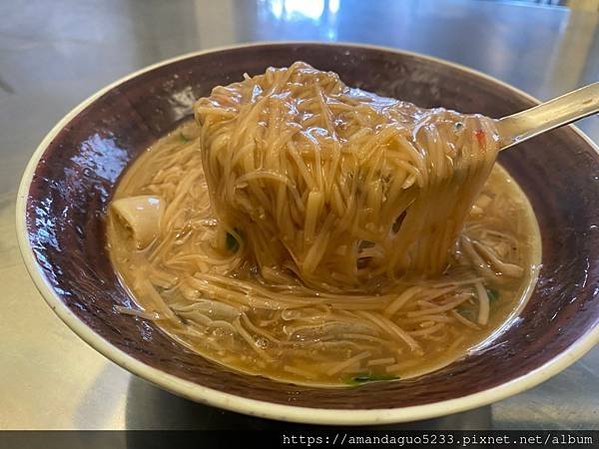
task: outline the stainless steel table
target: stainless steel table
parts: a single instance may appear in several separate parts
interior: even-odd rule
[[[544,99],[599,79],[599,14],[487,1],[464,0],[392,1],[356,0],[220,0],[216,1],[108,0],[13,0],[0,3],[0,251],[0,429],[81,429],[276,428],[281,424],[226,412],[195,404],[162,391],[118,367],[83,343],[50,311],[27,276],[15,240],[14,209],[17,186],[25,164],[45,133],[72,107],[104,85],[136,69],[185,52],[253,40],[336,40],[386,45],[434,55],[479,69]],[[572,367],[533,390],[483,408],[445,418],[406,425],[398,428],[501,429],[599,429],[599,346]],[[593,118],[580,125],[594,139],[599,142],[599,119]]]

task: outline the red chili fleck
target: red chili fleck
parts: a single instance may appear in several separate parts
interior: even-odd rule
[[[479,129],[475,131],[475,136],[477,139],[480,146],[483,146],[485,142],[485,132],[481,129]]]

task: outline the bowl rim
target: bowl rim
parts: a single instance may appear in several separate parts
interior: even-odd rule
[[[348,42],[292,41],[257,41],[249,43],[224,46],[186,53],[148,66],[124,76],[97,91],[68,112],[48,133],[39,144],[27,165],[19,186],[16,204],[16,228],[19,248],[26,267],[38,290],[48,305],[68,327],[84,341],[107,358],[128,371],[170,392],[193,401],[244,414],[283,421],[314,424],[343,425],[389,424],[434,418],[481,407],[522,392],[543,382],[573,364],[599,342],[599,325],[595,327],[575,342],[566,350],[537,368],[517,378],[492,388],[468,395],[432,403],[404,407],[371,409],[335,409],[307,407],[281,404],[244,397],[206,387],[165,372],[146,364],[114,346],[77,317],[58,296],[45,277],[35,257],[27,231],[27,201],[34,174],[40,160],[48,146],[66,124],[101,96],[127,81],[152,70],[182,60],[215,52],[254,47],[300,45],[315,45],[369,49],[415,57],[463,71],[505,87],[515,93],[536,103],[541,103],[538,99],[511,85],[477,70],[436,57],[390,47]],[[575,126],[569,126],[599,155],[599,146]]]

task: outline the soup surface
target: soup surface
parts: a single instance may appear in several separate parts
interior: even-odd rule
[[[107,219],[107,239],[112,262],[135,301],[119,310],[135,319],[152,320],[171,337],[188,348],[231,369],[288,382],[332,387],[408,378],[435,370],[492,340],[523,307],[536,282],[540,256],[540,233],[531,207],[518,185],[500,165],[494,163],[499,141],[492,119],[439,109],[427,110],[345,86],[334,73],[317,71],[302,62],[287,69],[269,69],[265,74],[214,90],[211,96],[196,103],[196,120],[185,123],[144,152],[125,173],[116,190]]]

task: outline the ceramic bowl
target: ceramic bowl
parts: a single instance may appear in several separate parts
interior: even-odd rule
[[[308,43],[252,44],[189,54],[163,62],[130,75],[99,91],[67,114],[43,140],[28,165],[18,194],[17,219],[20,247],[29,272],[47,303],[76,334],[111,360],[135,374],[183,397],[234,411],[281,420],[325,424],[367,424],[401,422],[434,417],[482,406],[533,387],[569,366],[599,341],[599,149],[575,127],[560,128],[500,154],[500,160],[528,195],[538,219],[542,236],[542,267],[538,284],[525,308],[506,331],[485,347],[435,372],[405,381],[375,383],[355,388],[331,389],[298,386],[232,372],[181,347],[149,322],[118,313],[115,306],[129,302],[128,294],[120,284],[106,252],[105,211],[121,175],[142,151],[190,115],[194,100],[209,93],[213,87],[240,80],[244,72],[257,75],[270,66],[286,66],[301,59],[320,69],[336,71],[348,85],[407,100],[425,107],[439,106],[498,118],[534,105],[538,101],[523,92],[479,72],[430,57],[378,47]]]

